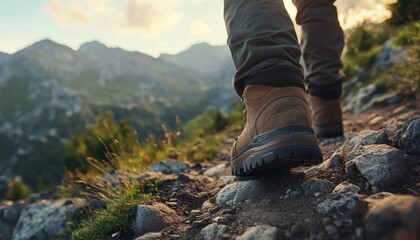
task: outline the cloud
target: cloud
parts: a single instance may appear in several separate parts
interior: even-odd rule
[[[50,0],[43,8],[44,12],[51,17],[57,25],[63,28],[91,28],[102,31],[113,31],[121,35],[139,35],[152,38],[158,37],[161,33],[177,24],[182,15],[175,9],[183,0],[126,0],[122,1],[118,0]]]
[[[197,5],[201,5],[205,3],[206,2],[208,1],[206,0],[190,0],[193,4]]]
[[[395,0],[338,0],[336,3],[339,15],[339,19],[342,26],[345,29],[353,27],[365,21],[376,23],[381,22],[390,17],[390,13],[386,6],[390,3],[395,2]]]
[[[212,33],[212,31],[207,22],[200,20],[193,22],[190,26],[190,32],[189,30],[190,35],[195,36],[207,35]]]
[[[58,0],[51,0],[48,4],[44,6],[44,12],[51,16],[56,23],[61,27],[66,28],[72,28],[80,26],[81,27],[86,27],[92,22],[91,16],[84,6],[77,3],[71,3],[65,4]]]

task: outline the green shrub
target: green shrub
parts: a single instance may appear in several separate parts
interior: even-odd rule
[[[32,193],[31,189],[19,178],[15,178],[7,184],[7,188],[6,197],[7,200],[15,201],[26,198],[26,197]]]
[[[81,223],[73,233],[72,231],[71,238],[76,240],[95,239],[106,239],[106,237],[116,232],[124,234],[132,232],[132,227],[137,206],[151,200],[153,197],[149,194],[145,194],[141,187],[137,187],[125,193],[120,194],[118,198],[111,200],[107,203],[107,208],[98,210],[95,214]]]

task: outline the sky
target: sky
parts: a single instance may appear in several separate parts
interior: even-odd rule
[[[47,38],[75,49],[85,42],[97,40],[110,47],[119,47],[131,51],[138,51],[156,57],[163,53],[175,54],[188,48],[193,44],[205,42],[215,45],[225,44],[227,36],[223,19],[223,0],[28,0],[0,0],[0,52],[13,53],[38,41]],[[337,0],[336,4],[339,11],[339,19],[344,29],[354,26],[368,18],[371,22],[380,22],[390,14],[383,5],[393,0]],[[297,11],[290,0],[283,0],[293,20]]]

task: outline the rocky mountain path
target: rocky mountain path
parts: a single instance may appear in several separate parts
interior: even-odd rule
[[[144,176],[149,179],[159,178],[164,182],[160,201],[173,210],[182,220],[174,222],[169,218],[163,230],[158,232],[141,236],[136,239],[305,239],[378,239],[387,236],[391,239],[419,239],[420,209],[420,165],[420,111],[415,101],[407,101],[401,105],[394,105],[371,109],[358,114],[345,113],[345,137],[322,139],[320,145],[324,154],[324,162],[318,166],[275,171],[258,176],[243,178],[236,178],[231,175],[228,160],[228,153],[233,140],[228,139],[217,159],[210,162],[200,163],[179,169],[171,162],[162,162],[155,170],[173,174],[163,175],[152,173]],[[142,216],[137,215],[137,222],[141,222]],[[184,173],[175,174],[179,170]]]
[[[103,176],[103,180],[118,187],[122,178],[134,185],[154,186],[155,200],[137,206],[131,229],[102,233],[108,239],[189,239],[232,239],[241,240],[264,239],[379,239],[416,240],[420,238],[420,105],[416,97],[376,91],[374,85],[369,85],[343,100],[345,112],[344,117],[345,133],[344,137],[321,139],[320,144],[325,161],[317,166],[278,170],[251,177],[235,177],[230,174],[229,153],[233,139],[227,139],[217,158],[207,162],[189,163],[170,160],[155,163],[146,173],[139,175],[122,172],[114,172]],[[0,239],[70,239],[72,228],[69,222],[78,222],[93,210],[106,207],[106,202],[93,198],[56,199],[42,192],[31,195],[27,200],[14,202],[6,201],[0,203]]]

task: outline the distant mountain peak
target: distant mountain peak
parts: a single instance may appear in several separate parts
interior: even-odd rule
[[[98,41],[91,41],[83,44],[79,47],[79,51],[84,51],[97,50],[108,49],[108,47],[104,44]]]
[[[61,46],[65,46],[60,44],[59,44],[55,42],[50,39],[44,39],[42,40],[41,40],[37,42],[36,42],[31,46],[36,47],[44,47],[57,46],[55,45]]]

